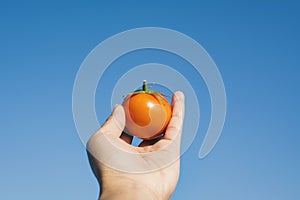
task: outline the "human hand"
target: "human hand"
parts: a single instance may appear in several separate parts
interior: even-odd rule
[[[148,141],[144,141],[137,147],[131,145],[132,137],[123,132],[125,125],[125,115],[122,105],[115,106],[113,113],[100,129],[91,137],[87,144],[89,160],[93,171],[100,185],[100,200],[113,200],[117,199],[132,200],[139,199],[150,200],[168,200],[174,191],[178,181],[180,168],[180,144],[184,114],[184,96],[182,92],[175,92],[172,99],[172,117],[164,135],[158,140]]]

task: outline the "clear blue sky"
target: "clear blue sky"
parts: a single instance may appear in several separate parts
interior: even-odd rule
[[[295,1],[190,1],[181,4],[174,1],[148,1],[144,3],[137,1],[120,2],[112,1],[37,1],[7,1],[0,2],[0,135],[0,199],[11,200],[24,199],[33,200],[68,199],[72,200],[97,199],[98,187],[89,167],[85,150],[77,134],[72,117],[72,89],[76,73],[81,63],[87,55],[96,45],[110,36],[128,29],[147,26],[156,26],[169,28],[185,33],[199,42],[210,54],[218,66],[223,77],[227,93],[228,107],[226,122],[221,138],[212,152],[203,160],[198,160],[198,151],[204,137],[200,133],[182,159],[180,181],[172,199],[235,200],[251,200],[255,199],[290,200],[300,199],[300,163],[299,108],[300,62],[299,58],[300,34],[300,4]],[[209,109],[205,108],[209,103],[204,98],[204,116],[202,124],[207,123]],[[99,120],[104,121],[110,109],[105,113],[99,113]],[[162,60],[167,61],[168,55],[161,55]],[[151,57],[146,57],[144,61],[150,61]],[[152,57],[158,52],[152,52]],[[97,100],[101,99],[97,93]]]

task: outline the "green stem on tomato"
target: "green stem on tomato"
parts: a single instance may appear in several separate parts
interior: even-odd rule
[[[142,89],[143,91],[147,92],[148,88],[147,90],[146,80],[143,80],[143,84]]]
[[[146,80],[143,80],[142,90],[135,90],[134,92],[130,93],[132,95],[144,93],[142,94],[148,94],[152,95],[156,98],[164,105],[165,105],[165,104],[161,96],[159,95],[166,96],[154,90],[152,90],[148,89],[152,87],[153,86],[149,86],[149,88],[147,87]]]

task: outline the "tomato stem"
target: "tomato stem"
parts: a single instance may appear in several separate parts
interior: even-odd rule
[[[145,91],[147,91],[146,80],[143,80],[143,86],[142,87],[143,91],[147,92]]]

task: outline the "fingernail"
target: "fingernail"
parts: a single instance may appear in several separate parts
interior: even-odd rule
[[[182,91],[177,91],[175,92],[176,98],[180,101],[184,101],[184,97],[185,99],[184,94]]]

